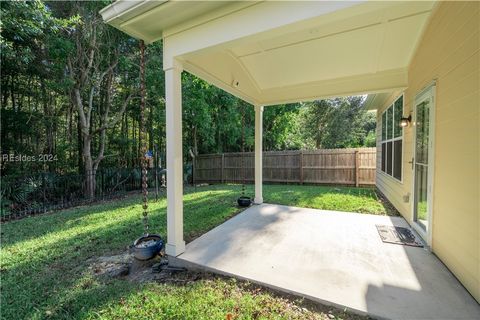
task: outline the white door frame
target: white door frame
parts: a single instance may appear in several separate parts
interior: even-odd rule
[[[416,174],[415,166],[416,158],[416,127],[413,128],[413,161],[412,184],[412,201],[411,206],[412,218],[411,225],[414,229],[423,239],[426,243],[429,249],[431,249],[433,232],[433,203],[434,181],[434,168],[435,158],[434,154],[435,144],[435,105],[436,83],[434,80],[433,82],[421,90],[415,97],[413,108],[412,123],[416,124],[416,108],[419,103],[429,98],[431,105],[429,109],[429,134],[428,157],[427,195],[427,202],[428,224],[426,232],[419,226],[415,220],[415,206],[416,196],[415,192]]]

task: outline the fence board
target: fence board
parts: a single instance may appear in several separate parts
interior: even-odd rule
[[[263,178],[264,182],[287,183],[334,184],[357,185],[374,185],[376,168],[376,148],[349,148],[347,149],[331,149],[288,151],[273,151],[263,152]],[[254,181],[254,152],[241,153],[207,154],[197,156],[194,163],[194,180],[198,183],[240,183],[245,182],[250,183]]]

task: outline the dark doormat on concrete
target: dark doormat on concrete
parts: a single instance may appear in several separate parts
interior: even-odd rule
[[[413,232],[408,228],[394,226],[382,225],[376,225],[379,234],[382,241],[388,243],[398,244],[419,247],[423,247],[423,243],[417,239]]]

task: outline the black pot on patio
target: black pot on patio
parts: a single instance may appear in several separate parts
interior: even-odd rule
[[[249,207],[252,203],[252,201],[250,197],[244,196],[242,196],[237,199],[238,206],[239,205],[241,207]]]

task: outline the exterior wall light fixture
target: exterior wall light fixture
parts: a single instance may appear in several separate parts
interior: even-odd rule
[[[400,126],[403,127],[408,127],[411,122],[412,118],[410,114],[408,117],[402,117],[400,121]]]

